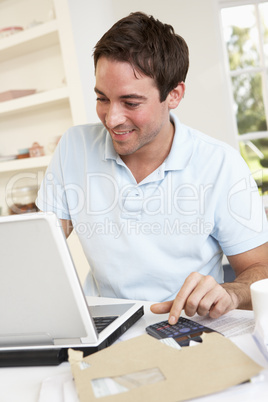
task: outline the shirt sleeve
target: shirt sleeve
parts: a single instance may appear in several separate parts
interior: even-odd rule
[[[229,154],[220,174],[218,181],[220,188],[221,197],[217,200],[215,211],[215,227],[212,235],[219,243],[225,255],[229,256],[239,254],[262,245],[268,241],[268,229],[267,220],[261,197],[257,186],[247,165],[241,156],[236,152]]]

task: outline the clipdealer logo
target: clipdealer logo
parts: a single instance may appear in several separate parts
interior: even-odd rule
[[[46,176],[46,181],[43,187],[42,200],[52,210],[56,213],[75,216],[85,212],[88,216],[105,216],[116,210],[134,218],[143,213],[149,216],[171,216],[176,213],[180,216],[205,216],[207,207],[207,202],[213,189],[213,185],[208,183],[204,184],[184,183],[178,185],[172,178],[172,175],[168,175],[163,186],[156,182],[146,186],[138,185],[134,183],[119,184],[111,175],[102,173],[86,173],[86,179],[83,184],[70,182],[64,183],[60,183],[57,177],[53,173],[49,172]],[[24,178],[16,175],[9,182],[6,188],[9,192],[15,186]],[[38,177],[34,175],[31,180],[37,181]]]
[[[166,235],[203,235],[208,236],[211,232],[214,224],[207,222],[203,219],[198,218],[194,221],[190,222],[181,221],[178,219],[171,220],[167,218],[162,222],[155,222],[137,221],[132,219],[128,219],[120,223],[115,222],[107,218],[100,222],[98,221],[91,223],[84,223],[80,222],[74,225],[74,228],[77,234],[84,236],[89,239],[95,236],[111,236],[117,240],[122,234],[127,235],[142,235],[147,236],[155,235],[153,236]]]
[[[134,184],[126,184],[120,185],[111,175],[99,173],[87,173],[86,189],[82,189],[71,184],[67,184],[64,188],[65,194],[69,193],[73,193],[72,200],[77,200],[73,202],[73,213],[79,213],[84,207],[88,216],[102,216],[111,212],[116,208],[134,217],[138,215],[142,212],[149,216],[160,215],[172,215],[174,211],[180,215],[186,216],[205,215],[206,205],[206,201],[213,188],[212,184],[204,184],[183,183],[179,185],[173,182],[171,174],[167,176],[164,187],[160,186],[158,182],[150,184],[145,187]],[[64,189],[60,188],[58,194]],[[53,191],[58,191],[55,187]]]
[[[228,210],[231,216],[238,222],[245,227],[249,229],[259,233],[263,230],[263,216],[264,212],[262,206],[262,201],[259,195],[258,188],[251,175],[248,179],[244,178],[233,185],[228,194]],[[245,192],[245,204],[241,205],[240,201],[239,206],[236,201],[236,196],[240,195],[239,196],[239,200],[241,201],[241,193]],[[248,200],[248,192],[250,192],[250,197]]]

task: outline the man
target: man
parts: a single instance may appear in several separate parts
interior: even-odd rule
[[[251,308],[249,285],[257,280],[268,277],[268,263],[267,228],[258,191],[243,160],[234,149],[182,124],[171,111],[178,106],[185,92],[185,81],[188,69],[188,49],[184,39],[175,34],[172,27],[142,13],[134,13],[115,24],[97,43],[94,52],[96,78],[97,112],[102,124],[73,127],[63,136],[53,158],[38,196],[37,204],[41,210],[55,212],[61,221],[66,236],[76,229],[101,296],[161,301],[150,308],[156,313],[170,312],[169,323],[176,323],[182,310],[189,316],[196,314],[218,317],[234,308]],[[222,257],[224,251],[237,275],[235,282],[223,284]]]

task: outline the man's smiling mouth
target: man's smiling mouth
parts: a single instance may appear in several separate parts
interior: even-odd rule
[[[114,129],[110,130],[111,133],[113,137],[117,138],[120,137],[123,139],[123,137],[125,137],[129,135],[134,132],[134,129],[126,130],[122,131],[112,130]]]
[[[130,130],[122,132],[118,132],[113,130],[114,133],[118,135],[122,135],[130,133],[130,132],[134,130]]]

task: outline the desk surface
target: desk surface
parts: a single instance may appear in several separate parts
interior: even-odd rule
[[[70,375],[70,365],[66,362],[58,366],[40,367],[8,368],[0,368],[0,402],[38,402],[42,383],[45,379],[63,374]],[[235,401],[239,398],[244,402],[256,400],[261,401],[267,401],[268,389],[268,364],[259,352],[255,345],[251,344],[251,336],[239,336],[232,339],[241,349],[260,364],[266,368],[255,382],[241,385],[227,390],[219,394],[197,399],[196,401],[203,402],[226,401],[230,402]],[[156,315],[150,312],[149,308],[151,303],[145,301],[145,315],[119,339],[125,340],[144,333],[144,328],[153,323],[166,319],[168,315]],[[122,302],[117,299],[95,298],[89,298],[91,303],[102,304]],[[48,402],[53,402],[49,399]]]

